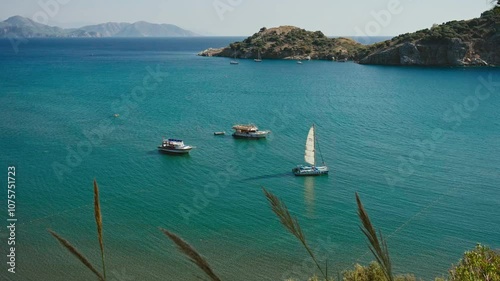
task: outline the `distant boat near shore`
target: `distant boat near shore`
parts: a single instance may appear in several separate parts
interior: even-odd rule
[[[239,63],[236,58],[236,54],[234,54],[234,59],[230,61],[230,64],[235,65],[239,64]]]
[[[256,59],[253,60],[256,62],[262,62],[260,51],[259,49],[258,51],[258,55]]]

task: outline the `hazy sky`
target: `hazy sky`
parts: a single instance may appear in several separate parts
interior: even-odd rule
[[[215,35],[251,35],[263,27],[270,27],[282,25],[293,25],[309,30],[320,30],[327,35],[361,35],[360,32],[370,35],[395,35],[430,27],[435,23],[441,23],[456,19],[467,19],[479,16],[484,11],[492,7],[489,0],[312,0],[308,1],[288,0],[147,0],[140,1],[123,0],[0,0],[0,21],[16,14],[34,19],[37,14],[39,22],[48,19],[48,24],[64,27],[78,27],[83,25],[107,22],[133,22],[142,20],[157,23],[170,23],[197,32]],[[50,9],[44,8],[41,3],[52,4]],[[53,3],[58,3],[55,8]]]

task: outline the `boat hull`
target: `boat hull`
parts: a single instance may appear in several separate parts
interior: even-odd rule
[[[295,176],[315,176],[328,175],[329,172],[328,167],[324,166],[317,167],[303,166],[299,166],[292,169],[292,171]]]
[[[268,133],[269,132],[265,132],[261,131],[263,132],[253,133],[240,133],[236,132],[231,135],[235,138],[248,139],[262,139],[267,137]]]
[[[174,155],[179,155],[188,154],[192,148],[192,147],[180,149],[170,148],[162,147],[158,147],[158,149],[160,152]]]

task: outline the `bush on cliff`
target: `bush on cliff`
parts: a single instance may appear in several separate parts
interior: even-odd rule
[[[474,250],[465,252],[463,258],[459,261],[458,265],[454,266],[450,271],[450,281],[468,281],[477,280],[500,281],[500,255],[485,246],[478,244]]]

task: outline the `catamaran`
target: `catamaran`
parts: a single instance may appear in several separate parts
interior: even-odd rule
[[[291,170],[297,176],[310,176],[327,175],[329,171],[322,158],[322,164],[321,166],[316,166],[316,147],[317,145],[316,140],[315,129],[315,125],[313,124],[310,129],[306,141],[304,158],[305,162],[312,166],[306,165],[299,165]],[[321,158],[321,153],[318,148]]]

